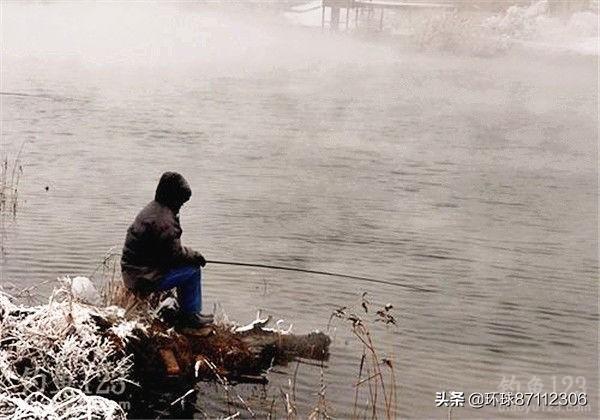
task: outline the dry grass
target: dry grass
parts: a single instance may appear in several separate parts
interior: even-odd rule
[[[332,313],[330,321],[337,319],[346,323],[351,329],[352,334],[361,344],[362,352],[354,385],[354,401],[352,418],[375,418],[395,419],[397,415],[397,392],[396,377],[392,358],[383,356],[375,344],[370,328],[369,314],[373,314],[367,295],[364,292],[360,306],[364,313],[362,317],[358,315],[359,311],[344,307],[339,308]],[[395,325],[396,321],[391,312],[393,307],[389,304],[374,312],[374,322],[381,322],[387,325]],[[362,404],[361,400],[366,400]]]
[[[340,323],[349,328],[353,336],[357,339],[362,351],[353,388],[354,396],[354,403],[352,409],[352,419],[397,419],[398,413],[397,384],[394,363],[391,357],[383,355],[376,345],[370,328],[375,322],[393,326],[397,323],[392,313],[393,307],[389,304],[373,310],[365,292],[360,302],[355,308],[344,306],[337,309],[333,312],[328,323],[328,331],[332,328],[334,323]],[[283,408],[283,418],[294,420],[301,418],[307,418],[311,420],[328,420],[335,417],[331,409],[327,396],[327,383],[324,362],[320,363],[320,379],[314,406],[307,414],[300,414],[296,402],[296,380],[298,375],[299,363],[297,364],[292,377],[288,382],[288,390],[280,389],[280,401]],[[274,399],[267,417],[272,419],[277,417],[275,400]],[[357,315],[361,312],[365,313],[361,316]]]
[[[4,256],[6,251],[5,248],[6,239],[5,218],[9,215],[16,217],[19,200],[19,184],[23,169],[20,158],[24,144],[23,142],[18,153],[14,159],[10,159],[5,155],[0,163],[0,259]]]
[[[148,312],[150,306],[156,307],[160,300],[160,296],[155,296],[149,301],[133,292],[125,287],[122,280],[120,266],[120,253],[111,248],[106,254],[102,260],[89,277],[95,284],[99,285],[102,301],[105,306],[117,306],[125,309],[125,316],[130,317]]]
[[[0,214],[10,213],[14,216],[17,212],[19,192],[19,184],[23,169],[21,161],[21,156],[24,145],[23,143],[14,159],[11,159],[7,156],[3,157],[0,167]]]

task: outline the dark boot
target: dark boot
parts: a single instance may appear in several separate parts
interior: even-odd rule
[[[214,315],[205,315],[197,313],[190,314],[188,313],[183,313],[180,315],[179,326],[182,329],[199,329],[213,324],[214,320]]]

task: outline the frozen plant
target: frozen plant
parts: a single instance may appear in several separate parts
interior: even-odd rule
[[[48,304],[31,307],[17,306],[6,293],[0,292],[0,417],[21,418],[91,418],[87,413],[106,412],[101,418],[123,418],[121,409],[114,402],[85,394],[93,394],[101,386],[107,387],[116,392],[122,392],[129,381],[133,361],[123,352],[128,340],[135,338],[135,332],[144,332],[137,321],[124,319],[122,311],[85,304],[75,299],[72,288],[63,287],[54,291]]]
[[[126,415],[122,408],[114,401],[98,396],[89,396],[80,390],[72,388],[64,388],[58,392],[51,398],[39,392],[35,392],[24,398],[4,394],[0,394],[0,414],[1,418],[22,419],[46,419],[50,420],[85,419],[92,419],[122,420],[126,419]]]

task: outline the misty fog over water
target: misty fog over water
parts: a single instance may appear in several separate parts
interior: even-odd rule
[[[90,275],[110,248],[120,250],[127,227],[139,209],[151,199],[161,172],[177,170],[189,180],[194,195],[182,210],[183,242],[201,251],[207,258],[269,263],[379,278],[428,290],[421,292],[398,287],[292,273],[206,266],[203,284],[206,307],[218,302],[233,320],[252,320],[259,308],[303,332],[325,328],[332,310],[359,301],[363,291],[377,304],[393,303],[398,326],[377,326],[373,333],[382,351],[395,359],[401,417],[447,417],[447,412],[434,406],[436,391],[496,392],[503,378],[515,376],[525,386],[535,375],[549,388],[553,377],[584,377],[589,395],[597,395],[598,347],[597,112],[598,71],[597,56],[508,52],[485,58],[401,47],[391,40],[373,40],[292,26],[268,10],[213,4],[138,2],[56,3],[2,2],[1,152],[14,157],[24,141],[18,215],[3,224],[0,281],[27,287],[64,275]],[[325,374],[332,411],[337,418],[349,417],[360,350],[347,330],[336,330]],[[298,379],[299,405],[311,407],[321,374],[317,367],[301,366]],[[217,413],[226,413],[223,401],[201,402]],[[479,417],[481,412],[465,409],[456,415]],[[275,383],[288,381],[283,373],[270,375]],[[52,286],[45,283],[38,292],[46,295]],[[592,398],[591,414],[598,408]]]

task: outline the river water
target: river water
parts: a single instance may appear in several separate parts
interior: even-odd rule
[[[380,352],[394,361],[398,385],[398,416],[448,418],[448,409],[434,406],[436,391],[493,392],[542,384],[544,391],[588,391],[591,411],[529,413],[540,417],[595,416],[598,377],[597,57],[518,53],[482,58],[410,51],[388,42],[362,40],[283,26],[270,13],[217,7],[150,3],[3,3],[2,104],[2,154],[12,157],[24,142],[18,213],[3,222],[1,280],[23,288],[40,284],[35,292],[47,296],[53,279],[62,275],[90,275],[112,247],[119,251],[127,227],[138,210],[151,199],[159,175],[167,169],[182,172],[193,188],[192,200],[182,209],[183,241],[211,258],[277,264],[379,278],[425,290],[292,273],[209,266],[204,271],[205,306],[220,305],[233,320],[252,320],[258,308],[293,325],[296,332],[324,329],[334,308],[359,304],[364,291],[375,307],[391,302],[398,325],[373,324],[373,335]],[[361,348],[346,326],[339,323],[323,374],[330,413],[343,419],[351,414]],[[315,404],[321,368],[302,364],[298,369],[297,403],[305,413]],[[462,417],[520,416],[524,413],[456,408],[451,415]],[[210,397],[198,402],[214,416],[229,411],[223,401]],[[285,385],[293,365],[271,374],[272,382]]]

